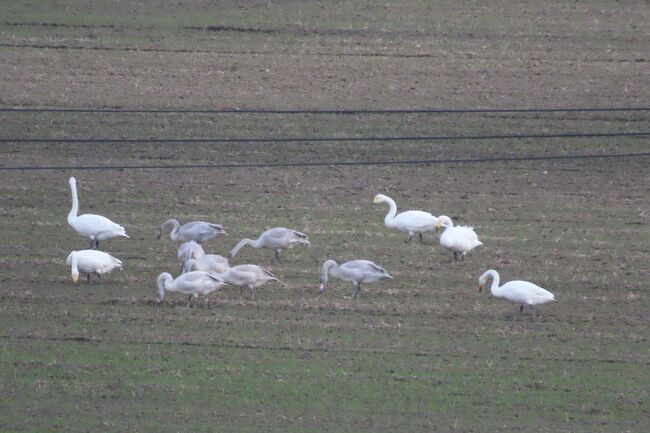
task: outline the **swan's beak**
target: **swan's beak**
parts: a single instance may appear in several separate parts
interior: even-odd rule
[[[435,231],[437,232],[441,227],[442,225],[437,223],[434,227],[435,227]]]
[[[157,240],[160,240],[162,235],[162,233],[161,233],[157,236]]]
[[[478,287],[479,293],[482,292],[483,286],[483,285],[479,283]]]
[[[375,196],[373,200],[373,204],[376,204],[381,202],[381,199],[377,196]]]

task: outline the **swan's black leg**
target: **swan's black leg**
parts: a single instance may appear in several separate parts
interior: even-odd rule
[[[254,287],[250,287],[249,290],[250,290],[251,300],[254,300],[255,294],[255,289]]]
[[[455,252],[453,253],[455,261],[458,261],[457,252]]]
[[[90,273],[88,273],[86,274],[87,278],[87,284],[90,284]]]
[[[524,308],[524,307],[523,303],[522,305],[520,305],[519,314],[520,318],[522,316]]]
[[[460,254],[461,260],[459,261],[464,262],[464,260],[465,254],[463,253]]]
[[[243,304],[243,287],[240,287],[240,304]]]
[[[411,239],[412,239],[412,235],[410,233],[406,241],[405,242],[406,244],[410,243]]]
[[[95,241],[96,249],[99,249],[99,241],[97,238]]]
[[[97,273],[96,274],[98,278],[98,284],[101,285],[101,274]]]
[[[280,262],[280,259],[282,250],[278,249],[276,249],[275,252],[275,257],[278,262]]]
[[[355,300],[357,299],[361,288],[360,283],[356,284],[355,284],[353,288],[352,299]]]
[[[95,241],[96,240],[92,239],[91,238],[90,247],[88,248],[93,249],[93,246]]]
[[[422,233],[419,233],[419,239],[421,244],[424,244],[423,240],[423,236]]]

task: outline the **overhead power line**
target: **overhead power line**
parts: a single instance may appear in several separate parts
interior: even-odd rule
[[[344,115],[367,114],[460,114],[483,113],[545,113],[568,112],[633,112],[650,111],[650,107],[605,107],[549,108],[490,108],[446,109],[425,108],[401,109],[359,109],[355,108],[345,109],[268,109],[264,108],[200,109],[185,108],[169,109],[141,109],[119,108],[63,108],[41,107],[0,107],[0,112],[48,112],[71,113],[125,113],[160,114],[164,113],[175,114],[182,114],[186,113],[193,114],[331,114]]]
[[[639,157],[650,157],[650,152],[640,152],[638,153],[612,154],[587,154],[542,156],[496,157],[445,159],[365,161],[347,161],[276,163],[243,163],[221,164],[181,164],[159,165],[130,165],[82,166],[63,165],[55,166],[0,166],[0,171],[37,170],[147,170],[170,169],[220,169],[253,168],[310,167],[335,166],[358,166],[403,165],[449,164],[532,161],[557,160],[604,159]]]
[[[488,140],[492,139],[565,138],[617,137],[640,137],[650,135],[650,131],[640,131],[638,132],[585,133],[555,133],[547,134],[537,133],[502,135],[452,135],[430,136],[403,136],[381,137],[326,137],[252,138],[145,138],[138,139],[128,138],[0,138],[0,142],[5,143],[253,143],[306,142],[324,142],[395,141],[432,141],[455,140]]]

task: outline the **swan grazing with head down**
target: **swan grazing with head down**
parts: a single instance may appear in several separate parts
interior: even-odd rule
[[[158,290],[157,297],[157,302],[160,303],[164,300],[165,291],[172,292],[177,292],[189,296],[189,303],[193,300],[195,306],[199,295],[206,295],[215,291],[227,285],[221,277],[212,273],[197,271],[193,271],[181,275],[175,279],[168,273],[162,273],[158,276],[157,281]]]
[[[209,272],[214,272],[220,274],[226,272],[230,267],[227,259],[220,255],[207,254],[198,259],[193,258],[186,261],[184,266],[182,272],[185,273],[195,270]]]
[[[180,272],[183,273],[184,266],[188,260],[193,259],[197,260],[206,255],[203,248],[196,241],[192,240],[193,241],[185,242],[179,246],[177,256],[181,264],[181,268]]]
[[[492,284],[490,287],[490,291],[493,296],[504,298],[515,303],[521,304],[519,311],[520,315],[523,311],[524,305],[528,305],[532,309],[534,314],[536,314],[535,305],[543,304],[552,301],[556,300],[554,294],[532,283],[525,281],[516,280],[508,282],[499,287],[500,278],[498,272],[494,270],[487,270],[479,279],[479,293],[485,286],[488,278],[492,276]]]
[[[401,231],[408,232],[408,238],[406,243],[409,243],[414,234],[418,233],[421,243],[423,243],[423,238],[422,233],[428,231],[434,231],[438,219],[430,213],[417,210],[413,210],[402,212],[398,215],[395,201],[386,195],[381,194],[377,194],[372,202],[375,204],[385,202],[389,204],[390,208],[388,213],[385,218],[385,226],[391,228],[395,228]]]
[[[303,244],[310,245],[307,235],[297,231],[280,227],[276,227],[268,230],[261,234],[257,240],[243,239],[232,249],[228,256],[234,258],[241,248],[247,245],[257,249],[261,248],[274,249],[276,258],[279,262],[283,250],[290,248],[298,244]]]
[[[322,267],[320,290],[321,294],[325,290],[329,276],[345,281],[353,283],[352,299],[356,300],[360,292],[362,283],[370,283],[375,282],[383,278],[387,278],[392,279],[385,269],[368,260],[354,260],[346,262],[339,266],[334,260],[327,260]]]
[[[483,244],[478,238],[472,227],[458,226],[454,226],[452,220],[448,217],[443,215],[438,218],[438,222],[435,228],[446,227],[440,238],[440,245],[449,250],[453,251],[454,259],[463,261],[466,253]]]
[[[71,273],[73,282],[77,284],[80,272],[86,274],[88,284],[90,281],[90,273],[96,274],[101,282],[101,275],[110,272],[116,268],[122,269],[122,262],[114,257],[101,251],[93,250],[82,250],[80,251],[72,251],[67,258],[66,263],[71,266]]]
[[[250,264],[245,264],[232,267],[218,275],[227,283],[232,286],[240,288],[240,303],[243,303],[243,289],[248,287],[252,300],[255,296],[255,289],[267,283],[267,282],[278,281],[278,279],[269,271],[259,266]]]
[[[163,230],[168,226],[171,225],[170,238],[174,241],[188,242],[193,240],[198,243],[203,243],[220,235],[227,236],[227,234],[223,229],[222,225],[199,221],[190,222],[181,226],[177,219],[169,219],[160,226],[160,232],[157,238],[159,240],[161,239]]]
[[[76,179],[70,176],[69,180],[72,196],[72,207],[68,215],[67,220],[69,225],[82,236],[91,238],[90,248],[92,248],[94,243],[96,249],[99,247],[99,241],[109,239],[120,236],[128,238],[123,227],[100,215],[90,214],[85,214],[77,216],[79,206],[76,185]]]

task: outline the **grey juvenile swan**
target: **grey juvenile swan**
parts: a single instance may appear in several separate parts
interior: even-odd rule
[[[321,293],[325,290],[329,276],[353,283],[353,287],[352,298],[356,300],[360,292],[362,283],[371,283],[379,280],[383,278],[393,279],[386,270],[372,262],[367,260],[354,260],[346,262],[339,266],[334,260],[327,260],[322,267],[320,291]]]
[[[198,221],[189,222],[181,226],[177,219],[169,219],[160,226],[160,232],[158,236],[158,240],[162,237],[162,233],[165,228],[171,225],[172,229],[170,233],[170,238],[175,241],[187,242],[193,240],[198,243],[202,243],[221,235],[228,236],[221,225],[206,222]]]
[[[280,227],[276,227],[268,230],[261,234],[257,240],[243,239],[233,248],[229,254],[230,258],[234,258],[241,248],[247,245],[257,249],[262,248],[266,248],[274,250],[276,259],[279,260],[284,249],[291,248],[298,244],[304,244],[311,245],[306,234],[297,231]]]

